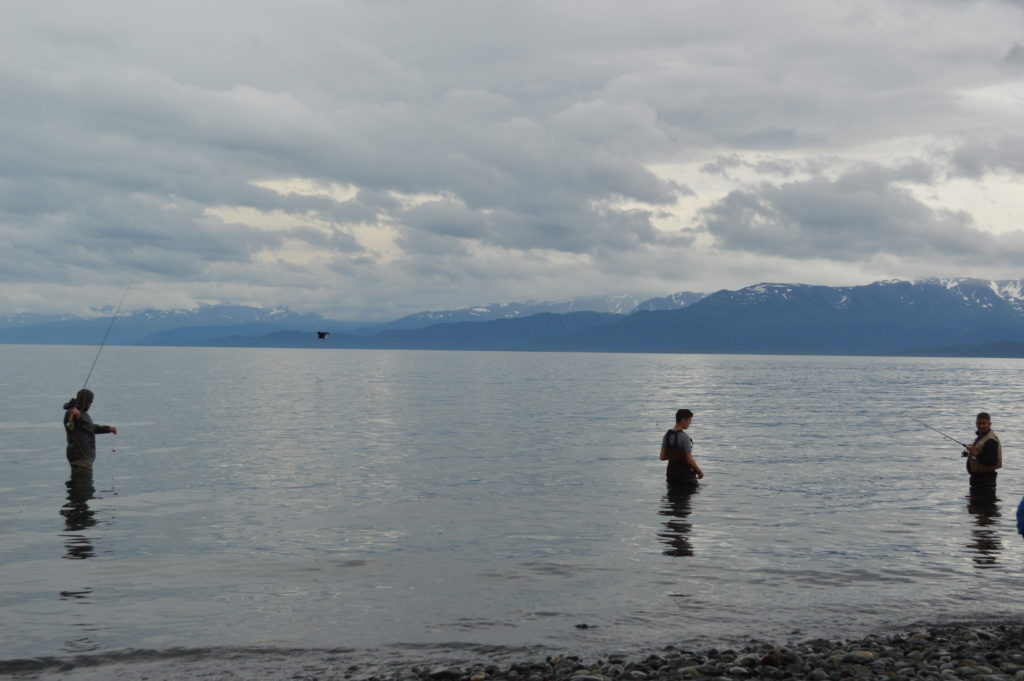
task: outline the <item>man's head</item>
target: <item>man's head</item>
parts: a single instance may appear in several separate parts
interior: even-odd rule
[[[75,405],[80,411],[87,411],[93,402],[94,398],[94,393],[90,390],[83,388],[76,394]]]
[[[685,422],[687,425],[692,419],[694,413],[690,410],[686,408],[677,410],[676,415],[676,423],[681,424]]]
[[[991,428],[991,420],[990,415],[986,412],[980,412],[976,418],[976,428],[979,433],[987,433]]]

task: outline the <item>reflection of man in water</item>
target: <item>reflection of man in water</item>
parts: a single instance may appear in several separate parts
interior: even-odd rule
[[[704,478],[704,473],[694,459],[692,453],[693,443],[686,430],[692,422],[693,412],[688,409],[679,409],[676,413],[676,423],[673,429],[668,430],[664,435],[660,455],[660,459],[668,462],[666,474],[669,485],[696,487],[699,479]]]
[[[67,552],[64,557],[72,559],[83,559],[93,557],[95,553],[92,544],[85,535],[78,533],[97,524],[94,511],[89,508],[88,501],[94,498],[95,490],[91,469],[73,467],[70,479],[66,481],[67,493],[67,501],[60,512],[65,519],[65,528],[68,533],[64,535]]]
[[[1000,513],[998,504],[999,500],[993,488],[972,488],[971,492],[968,497],[968,512],[974,516],[976,527],[971,530],[971,540],[966,546],[976,554],[973,558],[976,567],[981,568],[996,566],[998,555],[1003,549],[998,529]]]
[[[65,411],[64,418],[64,424],[67,437],[67,444],[66,455],[73,471],[77,468],[91,469],[96,456],[95,434],[117,433],[116,427],[94,424],[88,411],[94,401],[94,393],[90,390],[84,388],[78,392],[74,398],[62,406]]]
[[[698,487],[669,485],[662,507],[659,511],[659,515],[669,516],[665,523],[665,529],[658,535],[660,540],[667,545],[662,555],[677,556],[690,556],[694,554],[692,545],[689,538],[692,526],[688,519],[692,511],[691,505],[692,497],[700,491]]]

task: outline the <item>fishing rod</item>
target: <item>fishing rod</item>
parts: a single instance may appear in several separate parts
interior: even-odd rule
[[[966,449],[970,446],[959,441],[943,432],[916,418],[911,416],[910,418],[916,421],[927,428],[934,431],[938,433],[944,437],[956,443]]]
[[[123,293],[120,301],[110,321],[92,364],[83,384],[83,388],[79,393],[85,390],[92,373],[96,365],[103,348],[105,345],[113,324],[117,317],[133,281],[130,280]],[[65,426],[69,431],[74,429],[74,415],[72,412],[72,416],[65,422]]]
[[[109,323],[104,336],[93,361],[82,388],[84,390],[86,387],[109,335],[113,325],[117,317],[133,281],[132,279],[126,287],[119,303]]]

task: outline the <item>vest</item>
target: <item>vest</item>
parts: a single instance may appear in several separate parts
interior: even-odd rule
[[[990,440],[995,441],[997,446],[997,459],[995,464],[990,466],[982,464],[980,460],[973,458],[969,459],[968,467],[969,473],[982,473],[994,471],[1002,467],[1002,460],[1001,443],[995,433],[990,431],[978,439],[974,444],[980,452],[984,447],[985,443]]]

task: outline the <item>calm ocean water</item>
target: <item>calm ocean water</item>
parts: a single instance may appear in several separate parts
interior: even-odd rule
[[[1018,614],[1024,541],[1015,533],[1014,510],[1024,490],[1024,361],[908,358],[105,348],[89,386],[97,392],[94,421],[119,427],[118,436],[100,436],[93,484],[69,485],[59,407],[81,385],[96,348],[0,346],[0,660],[184,649],[245,656],[284,650],[349,650],[439,658],[482,650],[621,651],[662,645],[813,636],[845,637],[926,620]],[[916,416],[965,441],[977,410],[989,410],[1007,448],[996,500],[970,500],[958,448],[910,419]],[[680,405],[694,409],[695,454],[708,476],[692,497],[669,494],[657,456],[661,436]]]

